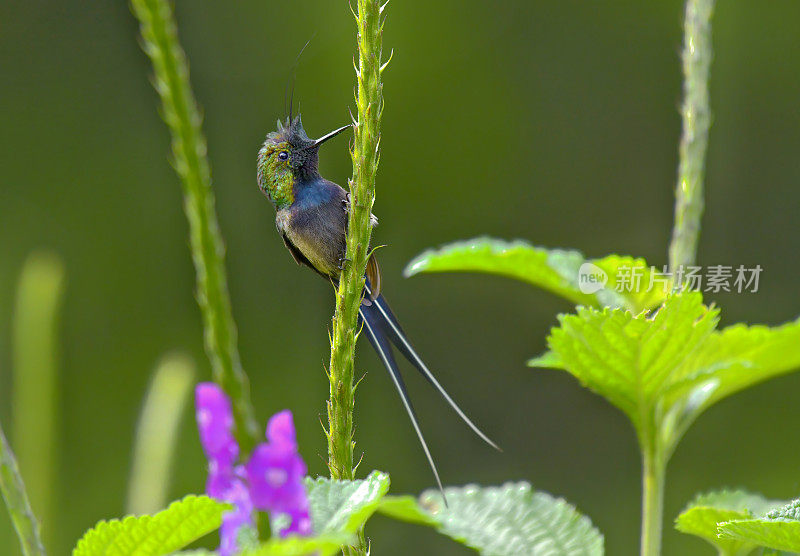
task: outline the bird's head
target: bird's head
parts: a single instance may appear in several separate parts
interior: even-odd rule
[[[315,140],[309,138],[303,127],[300,114],[292,120],[288,118],[285,123],[278,121],[276,131],[269,133],[258,154],[257,169],[257,180],[260,189],[273,203],[279,209],[294,203],[294,185],[299,180],[312,178],[318,175],[318,153],[320,145],[352,126],[347,125],[333,131]]]

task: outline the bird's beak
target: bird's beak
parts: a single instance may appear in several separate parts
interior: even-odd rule
[[[313,147],[317,147],[323,143],[339,134],[353,126],[350,124],[347,125],[330,132],[318,139],[314,141]]]

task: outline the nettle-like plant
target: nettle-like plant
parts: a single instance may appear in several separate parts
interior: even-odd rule
[[[563,369],[627,414],[636,432],[643,461],[641,555],[660,554],[665,474],[668,461],[685,432],[703,411],[723,398],[772,377],[800,369],[800,319],[777,327],[737,324],[718,330],[719,309],[705,304],[696,282],[695,256],[703,205],[704,160],[710,123],[708,77],[711,58],[711,22],[714,0],[687,0],[685,13],[683,130],[676,192],[675,223],[669,251],[669,270],[659,272],[640,259],[616,255],[587,260],[579,251],[538,248],[521,241],[509,242],[486,238],[457,242],[419,255],[406,269],[407,276],[425,272],[485,272],[520,280],[550,291],[578,304],[575,314],[560,315],[547,340],[549,351],[527,362],[531,367]],[[741,492],[720,491],[700,496],[677,518],[676,529],[708,539],[723,555],[745,555],[760,547],[769,550],[800,551],[798,500],[782,508],[783,502],[772,502]],[[708,285],[713,291],[728,290],[731,279],[738,291],[753,286],[760,269],[727,269],[709,266]]]
[[[174,422],[192,382],[192,367],[181,357],[166,358],[154,378],[141,418],[129,502],[132,516],[98,523],[77,542],[74,556],[114,555],[213,554],[205,549],[187,549],[196,539],[220,529],[220,555],[368,554],[364,525],[374,513],[430,527],[482,553],[496,555],[602,555],[604,537],[570,505],[519,481],[498,486],[449,487],[427,491],[418,497],[389,495],[390,476],[377,470],[357,480],[353,463],[354,350],[358,333],[356,321],[371,230],[369,218],[374,197],[382,111],[382,50],[383,6],[373,0],[356,1],[358,58],[351,194],[356,201],[349,215],[346,264],[338,289],[331,341],[327,437],[330,478],[307,478],[290,411],[277,413],[264,429],[254,420],[246,375],[240,363],[224,267],[222,241],[216,217],[201,122],[168,0],[132,0],[133,11],[140,22],[144,48],[152,62],[163,115],[172,135],[174,164],[182,182],[206,345],[215,382],[196,385],[195,402],[199,435],[209,466],[205,495],[189,495],[163,508],[163,483],[174,435]],[[562,315],[548,338],[548,352],[529,361],[531,367],[563,369],[623,411],[636,429],[643,460],[642,555],[660,554],[665,470],[670,457],[684,433],[705,409],[727,396],[768,378],[800,368],[800,320],[777,327],[737,325],[718,330],[719,309],[705,305],[683,269],[693,266],[703,204],[703,167],[710,121],[707,82],[711,56],[710,27],[713,0],[686,1],[684,64],[685,96],[674,230],[669,252],[670,272],[658,272],[639,258],[615,255],[589,260],[575,250],[556,250],[485,238],[456,243],[424,253],[409,264],[406,275],[428,272],[485,272],[521,280],[561,296],[578,305],[574,314]],[[741,491],[720,491],[698,496],[676,520],[676,529],[709,540],[723,555],[744,555],[762,547],[764,552],[800,550],[800,502],[773,502]],[[15,332],[22,340],[15,345],[15,364],[43,385],[52,382],[53,337],[36,333],[53,329],[62,271],[58,265],[36,265],[21,278]],[[0,486],[26,556],[46,553],[13,452],[0,428]],[[32,436],[48,443],[51,433],[45,425]],[[19,381],[14,394],[25,396],[26,381]],[[32,428],[23,411],[14,418]]]

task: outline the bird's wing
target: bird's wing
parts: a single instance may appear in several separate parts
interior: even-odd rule
[[[285,233],[281,233],[281,236],[285,245],[298,265],[305,265],[324,277],[328,278],[326,275],[320,272],[298,248],[290,240]]]
[[[311,266],[308,260],[294,245],[283,232],[281,236],[286,247],[288,249],[296,263],[299,265],[306,265]]]

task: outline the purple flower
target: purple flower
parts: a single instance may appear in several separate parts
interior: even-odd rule
[[[291,526],[281,531],[281,537],[293,533],[308,535],[312,532],[305,489],[302,480],[307,470],[305,463],[297,452],[295,433],[291,412],[287,410],[274,415],[270,420],[267,427],[267,443],[262,443],[256,447],[244,468],[250,487],[250,494],[255,507],[259,509],[287,514],[292,518]]]
[[[226,492],[233,487],[234,475],[234,465],[239,453],[239,448],[233,436],[232,431],[234,422],[230,403],[226,395],[215,383],[201,383],[196,386],[196,416],[201,443],[209,463],[209,470],[206,487],[207,494],[212,497],[227,500]]]
[[[253,506],[247,489],[245,485],[242,481],[235,481],[228,492],[225,501],[232,503],[234,507],[233,511],[226,512],[223,516],[220,532],[221,542],[219,552],[221,556],[229,556],[235,554],[238,549],[237,542],[238,534],[242,527],[255,527],[253,516]]]
[[[258,445],[244,465],[234,466],[240,451],[232,433],[234,424],[230,401],[222,390],[215,383],[201,383],[196,386],[196,415],[201,442],[208,461],[208,474],[206,492],[209,496],[233,504],[235,508],[224,515],[220,533],[221,537],[220,556],[231,556],[238,550],[237,538],[242,526],[254,527],[253,510],[259,510],[287,515],[291,520],[289,525],[280,531],[282,538],[292,534],[307,536],[313,533],[310,519],[308,501],[303,482],[307,467],[298,452],[292,413],[288,409],[278,413],[271,418],[267,426],[267,442]]]
[[[266,432],[266,437],[269,442],[276,445],[280,445],[296,451],[297,447],[296,438],[292,415],[289,410],[285,410],[274,415],[268,422]]]

